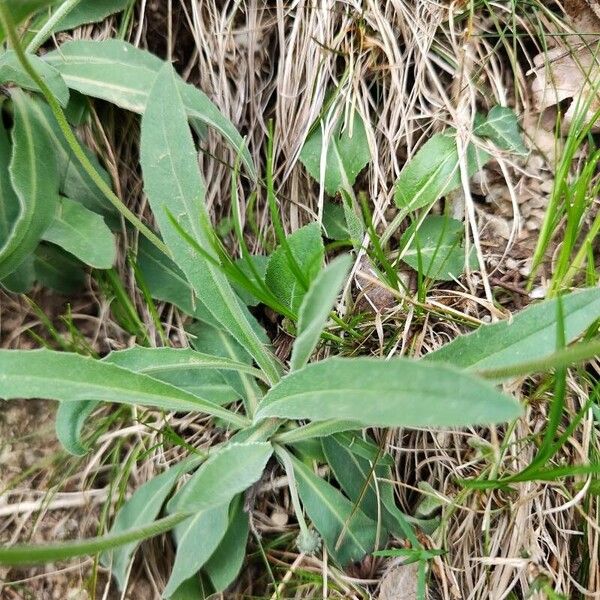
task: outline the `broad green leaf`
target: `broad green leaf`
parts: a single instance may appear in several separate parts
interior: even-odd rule
[[[6,6],[11,16],[13,22],[16,26],[23,21],[31,14],[45,7],[55,4],[58,0],[0,0],[1,3]],[[6,33],[0,25],[0,42],[3,42],[6,38]]]
[[[220,417],[231,423],[244,423],[244,419],[206,400],[143,374],[134,372],[112,364],[75,354],[42,349],[32,351],[0,350],[0,398],[7,399],[28,398],[42,398],[63,401],[93,400],[154,407],[166,410],[187,411],[196,411]]]
[[[55,420],[55,430],[57,438],[65,449],[71,454],[75,456],[84,456],[89,450],[82,444],[82,429],[87,419],[99,404],[95,401],[87,400],[89,401],[60,401]]]
[[[13,83],[22,88],[38,92],[40,91],[37,85],[31,77],[23,68],[14,51],[9,50],[0,55],[0,83],[3,84],[8,82]],[[63,107],[67,106],[69,99],[69,90],[60,73],[50,65],[35,55],[27,55],[28,60],[39,76],[48,87],[59,102]]]
[[[183,582],[170,597],[169,600],[207,600],[210,595],[205,589],[203,583],[197,575],[196,575]]]
[[[63,44],[58,50],[45,55],[44,59],[61,73],[67,85],[85,95],[108,101],[120,107],[140,114],[145,111],[149,93],[153,86],[157,75],[165,64],[161,59],[128,43],[114,39],[102,41],[73,41]],[[241,136],[233,125],[208,98],[205,94],[196,88],[176,78],[175,83],[185,106],[185,111],[190,119],[197,120],[215,129],[229,141],[235,151],[240,152],[246,168],[251,175],[255,177],[255,171],[250,154]]]
[[[369,358],[330,358],[311,364],[285,377],[266,394],[258,408],[256,419],[275,417],[321,421],[336,418],[350,418],[365,427],[431,427],[462,426],[504,422],[519,416],[521,411],[518,403],[512,398],[497,391],[493,385],[449,366],[401,358],[386,361]]]
[[[315,527],[322,537],[329,553],[337,563],[343,566],[349,563],[358,561],[374,550],[377,533],[377,524],[367,517],[364,513],[332,486],[316,474],[299,460],[293,459],[294,473],[299,493],[304,509]]]
[[[495,106],[489,112],[487,117],[474,131],[475,134],[485,138],[489,138],[493,143],[501,149],[518,154],[527,154],[528,151],[523,141],[516,114],[510,108],[499,106]]]
[[[78,160],[73,157],[69,148],[48,105],[40,98],[31,98],[26,107],[30,119],[35,122],[37,127],[43,130],[52,144],[53,154],[57,162],[60,178],[60,190],[61,194],[78,202],[87,208],[103,215],[111,227],[118,225],[119,221],[115,217],[115,210],[83,169]],[[103,169],[94,155],[84,146],[84,151],[96,170],[105,181],[110,185],[111,181],[107,172]]]
[[[306,282],[299,280],[285,249],[280,245],[271,256],[267,265],[266,280],[267,285],[278,299],[296,314],[308,289],[303,283],[309,286],[319,273],[322,266],[324,255],[324,248],[319,223],[312,223],[297,230],[287,238],[287,244]]]
[[[112,267],[116,260],[117,251],[115,238],[106,224],[102,216],[89,210],[80,204],[68,198],[61,198],[54,219],[44,233],[42,239],[55,244],[70,253],[89,266],[100,269],[108,269]]]
[[[173,467],[154,477],[140,486],[119,510],[110,530],[111,536],[142,526],[151,524],[158,516],[162,507],[179,477],[195,463],[188,460]],[[121,590],[125,587],[129,565],[138,546],[138,542],[134,541],[104,554],[101,557],[101,564],[110,569]]]
[[[70,255],[53,245],[49,244],[41,243],[35,251],[34,256],[34,264],[35,276],[38,282],[47,287],[62,294],[70,294],[77,290],[82,288],[85,282],[85,274],[80,263]]]
[[[181,584],[198,572],[218,547],[227,530],[229,522],[229,501],[224,504],[211,507],[200,510],[194,515],[176,527],[174,531],[177,547],[174,565],[169,579],[163,594],[163,598],[168,598],[175,593]]]
[[[401,249],[409,244],[409,249],[402,253],[402,260],[425,277],[432,279],[448,281],[458,277],[463,273],[465,266],[465,250],[462,244],[464,233],[464,225],[459,221],[443,216],[429,214],[417,228],[418,222],[413,223],[403,234],[400,241]],[[471,252],[470,266],[476,269],[477,261],[475,253]]]
[[[556,352],[557,319],[557,299],[551,299],[532,305],[516,314],[509,320],[482,326],[474,332],[459,337],[426,357],[428,361],[442,361],[463,369],[482,370],[512,366],[525,361],[544,358]],[[561,297],[564,319],[564,331],[566,343],[570,343],[578,337],[600,317],[600,288],[591,288],[566,295]]]
[[[141,159],[146,191],[150,204],[164,240],[171,251],[175,261],[185,274],[197,295],[216,320],[250,353],[271,381],[278,381],[280,368],[277,361],[254,331],[239,298],[234,293],[226,277],[220,268],[198,253],[181,234],[171,220],[171,216],[177,220],[180,227],[208,254],[214,257],[215,253],[209,237],[209,217],[204,202],[205,186],[198,167],[197,154],[185,115],[183,103],[172,67],[167,64],[161,71],[150,94],[146,111],[142,120]]]
[[[233,500],[230,510],[229,526],[217,549],[203,567],[203,571],[208,577],[216,593],[224,592],[228,587],[238,576],[242,568],[246,554],[246,549],[249,532],[249,516],[243,505],[243,499],[241,495],[237,501]]]
[[[259,480],[273,451],[271,443],[251,443],[231,444],[219,450],[207,460],[173,498],[170,502],[168,507],[170,512],[177,512],[181,510],[200,511],[230,502],[236,495],[244,491]]]
[[[341,204],[330,201],[326,201],[323,210],[322,224],[326,237],[333,240],[346,240],[352,237],[347,224],[344,206]]]
[[[321,160],[323,149],[323,131],[320,123],[307,139],[300,154],[300,159],[314,179],[323,184],[327,193],[332,196],[342,190],[350,191],[358,175],[370,160],[371,156],[364,123],[358,112],[354,111],[351,121],[344,128],[344,119],[340,118],[328,140],[324,182],[321,181]]]
[[[308,361],[318,342],[322,331],[329,317],[330,312],[342,286],[347,277],[352,261],[351,256],[341,256],[336,259],[319,274],[304,297],[300,307],[296,341],[294,341],[290,363],[290,369],[294,371],[304,366]]]
[[[395,185],[395,200],[398,207],[413,210],[430,205],[443,196],[461,186],[461,179],[459,159],[455,136],[447,133],[433,135],[405,165]],[[468,175],[474,175],[489,159],[489,155],[469,144],[466,158]]]
[[[19,201],[19,212],[11,227],[9,235],[0,244],[0,280],[13,271],[36,249],[43,234],[53,219],[58,199],[59,175],[54,158],[54,151],[51,141],[42,129],[31,118],[29,107],[31,101],[23,91],[15,90],[12,95],[14,109],[13,150],[10,166],[10,181]]]

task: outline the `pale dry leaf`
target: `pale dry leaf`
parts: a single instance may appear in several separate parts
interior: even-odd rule
[[[392,563],[385,572],[382,577],[378,600],[417,600],[417,591],[418,563],[413,563],[406,565]]]

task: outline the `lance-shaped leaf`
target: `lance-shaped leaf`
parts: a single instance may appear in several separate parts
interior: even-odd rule
[[[249,516],[243,505],[243,496],[232,502],[230,509],[229,526],[218,547],[203,568],[211,583],[216,593],[222,593],[236,579],[242,568],[246,554],[246,549],[249,532]]]
[[[58,199],[59,176],[54,157],[54,149],[47,135],[32,119],[28,107],[31,101],[23,91],[15,90],[12,96],[14,108],[13,151],[10,166],[10,179],[19,202],[19,212],[13,223],[8,236],[0,242],[0,279],[10,274],[35,250],[43,234],[53,219]]]
[[[557,304],[559,300],[555,298],[532,305],[514,315],[511,319],[480,327],[475,332],[459,337],[426,357],[427,361],[441,361],[469,370],[485,370],[512,366],[524,361],[543,358],[550,355],[556,351],[557,328]],[[594,288],[575,292],[561,297],[565,343],[570,343],[578,337],[600,317],[600,289]]]
[[[330,358],[310,365],[285,377],[266,394],[258,408],[256,418],[276,417],[319,421],[347,417],[364,426],[399,427],[462,426],[504,422],[518,417],[521,411],[517,402],[512,398],[497,391],[493,385],[449,366],[427,362],[400,358],[387,361],[368,358]]]
[[[139,527],[151,524],[158,516],[162,507],[179,477],[198,463],[198,459],[193,457],[169,469],[141,485],[123,505],[117,514],[109,533],[115,535]],[[110,569],[118,584],[120,589],[124,589],[126,583],[129,566],[139,542],[132,542],[106,553],[101,556],[101,564]]]
[[[337,563],[343,566],[360,560],[367,554],[374,550],[377,533],[377,524],[366,516],[363,511],[347,499],[336,489],[316,474],[299,460],[293,458],[294,473],[298,490],[304,509],[315,527],[322,537],[329,553]]]
[[[20,210],[20,204],[19,199],[12,186],[10,178],[9,169],[12,153],[12,149],[8,134],[2,122],[0,122],[0,240],[4,241],[8,239],[11,232],[18,218]]]
[[[323,131],[320,123],[307,139],[300,154],[300,159],[311,175],[317,181],[324,184],[325,189],[329,195],[333,195],[342,190],[351,190],[357,176],[371,158],[366,131],[363,121],[358,112],[354,111],[348,124],[344,128],[344,119],[340,118],[328,140],[324,179],[321,178],[321,166],[323,147]]]
[[[329,317],[330,312],[342,286],[350,268],[351,260],[350,256],[343,256],[336,259],[319,274],[305,296],[300,307],[297,336],[293,346],[290,364],[291,370],[296,370],[304,366],[308,361],[319,340],[320,335]]]
[[[22,88],[35,91],[40,91],[36,83],[24,69],[21,64],[14,51],[9,50],[0,55],[0,83],[14,83]],[[69,100],[69,90],[60,73],[50,65],[35,55],[27,55],[28,60],[35,70],[38,75],[52,92],[61,105],[65,108]]]
[[[26,19],[31,14],[45,7],[55,4],[58,0],[1,0],[8,10],[11,16],[13,23],[17,25]],[[6,33],[0,25],[0,42],[4,41],[6,37]]]
[[[461,183],[460,161],[455,136],[449,133],[433,135],[405,165],[396,183],[395,200],[398,207],[414,210],[431,204],[446,194],[460,187]],[[472,175],[482,168],[489,158],[488,154],[470,144],[465,157],[468,175]]]
[[[228,422],[238,424],[245,423],[244,419],[206,400],[146,375],[134,372],[112,364],[75,354],[42,349],[30,351],[12,350],[0,350],[0,398],[6,399],[29,398],[42,398],[63,401],[92,400],[156,407],[165,410],[196,411],[220,417]]]
[[[266,442],[255,443],[233,443],[219,450],[206,461],[202,466],[170,501],[168,508],[170,512],[187,511],[200,511],[230,502],[236,495],[244,491],[260,479],[273,450],[271,444]]]
[[[56,51],[45,55],[44,59],[61,73],[67,85],[85,95],[106,100],[120,107],[140,114],[144,112],[148,99],[148,95],[153,86],[157,75],[165,63],[157,57],[128,43],[115,39],[96,42],[92,41],[74,41],[65,43]],[[200,90],[176,78],[175,83],[184,103],[186,113],[190,119],[197,120],[215,129],[228,140],[236,152],[240,152],[246,168],[251,175],[256,175],[250,154],[242,138],[234,126]]]
[[[74,29],[85,24],[89,24],[102,21],[111,15],[124,10],[131,5],[131,0],[82,0],[63,18],[62,18],[52,30],[53,33]]]
[[[100,215],[89,210],[80,204],[68,198],[61,198],[54,218],[42,236],[44,240],[59,246],[89,266],[100,269],[110,269],[116,260],[116,242],[114,237],[104,220]]]
[[[170,577],[163,593],[163,598],[169,598],[179,588],[182,583],[199,571],[218,547],[227,530],[229,522],[229,501],[227,503],[200,510],[194,515],[176,527],[174,532],[177,548],[174,564]]]
[[[197,295],[216,320],[250,353],[272,382],[279,378],[279,363],[265,346],[252,327],[245,308],[234,292],[219,265],[214,263],[217,259],[211,243],[209,218],[204,201],[205,186],[199,170],[196,150],[185,115],[184,107],[174,71],[170,65],[166,65],[160,72],[152,89],[142,123],[141,159],[146,191],[156,220],[164,240],[171,252],[175,261],[184,273]],[[181,228],[206,255],[202,255],[182,235]],[[174,226],[171,218],[176,219],[180,228]]]

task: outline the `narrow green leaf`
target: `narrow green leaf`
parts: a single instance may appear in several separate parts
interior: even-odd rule
[[[0,548],[0,564],[5,565],[16,566],[40,564],[70,559],[71,558],[92,555],[133,542],[141,541],[163,533],[172,529],[179,523],[190,516],[186,513],[176,513],[147,525],[118,534],[112,534],[70,542],[66,542],[54,544],[26,545]]]
[[[409,249],[402,254],[402,260],[425,277],[432,279],[449,281],[460,276],[463,272],[465,267],[465,250],[462,244],[464,233],[464,225],[459,221],[438,215],[430,215],[425,218],[419,227],[417,222],[410,226],[401,237],[400,244],[401,249],[410,244]],[[472,251],[470,265],[474,269],[477,265],[476,254]]]
[[[424,144],[410,161],[406,163],[395,185],[395,200],[398,207],[413,210],[430,205],[449,192],[459,188],[461,184],[461,178],[459,162],[460,158],[457,149],[455,136],[448,133],[434,135]],[[466,158],[469,177],[474,174],[489,160],[489,155],[469,144]]]
[[[300,307],[298,325],[298,333],[293,346],[290,367],[292,371],[299,369],[307,363],[318,342],[322,331],[329,317],[330,312],[351,267],[352,261],[351,256],[342,256],[337,258],[318,275],[305,296]]]
[[[95,401],[87,401],[66,401],[60,402],[55,419],[55,431],[58,439],[64,448],[71,454],[75,456],[84,456],[89,450],[83,445],[81,437],[83,427],[87,419],[99,404]]]
[[[520,416],[520,407],[514,399],[497,391],[491,384],[449,366],[400,358],[387,361],[368,358],[331,358],[309,365],[285,377],[266,394],[258,408],[256,419],[275,417],[321,421],[331,419],[348,417],[363,426],[400,427],[462,426],[504,422]]]
[[[112,39],[103,41],[73,41],[63,44],[58,50],[45,55],[44,59],[61,73],[67,85],[85,95],[106,100],[120,107],[140,114],[144,112],[148,99],[148,95],[154,84],[157,75],[165,63],[157,57],[128,43],[118,40]],[[236,128],[201,91],[177,78],[176,84],[184,103],[187,114],[190,119],[198,120],[215,129],[228,140],[236,152],[241,152],[242,159],[249,174],[255,178],[255,171],[250,154]]]
[[[197,459],[193,462],[188,459],[176,466],[172,467],[141,485],[119,510],[110,530],[110,535],[118,535],[129,530],[148,525],[154,522],[167,498],[179,477],[196,463]],[[120,589],[123,590],[126,583],[129,566],[139,542],[136,540],[101,555],[101,563],[106,567],[111,569],[111,573],[116,580]]]
[[[23,68],[14,51],[9,50],[0,55],[0,83],[13,83],[22,88],[38,92],[40,91],[37,85],[30,76]],[[56,98],[63,107],[67,106],[69,99],[69,90],[60,73],[53,67],[35,55],[28,54],[27,58],[40,77],[52,92]]]
[[[474,133],[482,137],[488,138],[497,146],[501,149],[518,154],[527,155],[528,151],[523,141],[516,114],[510,108],[499,106],[495,106],[489,112],[487,117],[480,125],[475,128]]]
[[[80,204],[68,198],[61,198],[55,217],[43,235],[43,240],[56,244],[89,266],[100,269],[108,269],[112,267],[116,260],[117,251],[115,238],[101,216],[89,210]]]
[[[177,547],[174,565],[169,579],[163,594],[163,598],[169,598],[179,587],[185,581],[198,572],[218,547],[227,530],[229,522],[229,501],[227,503],[200,510],[194,515],[177,526],[174,531]]]
[[[343,566],[360,560],[374,549],[377,532],[377,525],[358,508],[331,485],[318,476],[309,468],[297,459],[292,459],[295,476],[299,494],[304,508],[315,527],[322,537],[329,553],[337,563]]]
[[[42,349],[30,351],[10,350],[0,350],[0,398],[6,399],[29,398],[43,398],[62,401],[91,400],[156,407],[165,410],[196,411],[220,417],[230,423],[243,424],[244,419],[208,401],[146,375],[138,373],[101,361],[79,355]]]
[[[277,298],[296,314],[307,291],[303,281],[299,281],[293,268],[290,264],[288,255],[283,247],[279,246],[270,257],[266,273],[266,283]],[[306,286],[310,285],[320,272],[324,256],[324,248],[319,223],[312,223],[297,230],[287,238],[287,244],[305,280]]]
[[[230,502],[234,496],[242,492],[259,480],[268,461],[273,451],[271,443],[257,443],[230,444],[213,454],[171,500],[168,507],[170,512],[176,512],[180,510],[200,511]]]
[[[312,422],[305,425],[284,431],[276,436],[273,440],[280,444],[292,444],[323,437],[350,430],[354,430],[358,428],[357,423],[349,420],[343,420],[333,419],[324,421]]]
[[[426,361],[446,362],[461,368],[472,370],[498,369],[517,365],[522,362],[548,357],[556,351],[557,299],[551,299],[532,305],[516,314],[509,320],[482,326],[474,332],[458,337],[438,350],[427,355]],[[592,288],[575,292],[561,297],[564,313],[564,327],[566,343],[570,343],[578,337],[600,317],[600,289]]]
[[[141,160],[147,195],[164,240],[198,296],[213,316],[250,353],[272,382],[279,379],[279,364],[256,334],[239,299],[233,291],[223,272],[209,260],[197,254],[181,236],[169,217],[169,213],[175,217],[180,225],[208,254],[215,256],[208,235],[209,219],[204,200],[205,186],[198,167],[196,152],[173,69],[167,64],[161,71],[150,94],[146,111],[142,120]]]
[[[246,549],[249,532],[249,515],[244,509],[242,495],[237,500],[233,501],[230,510],[229,526],[217,549],[203,567],[216,593],[223,593],[238,576],[242,568],[246,554]]]
[[[36,248],[44,232],[52,221],[58,199],[59,175],[54,159],[54,150],[50,141],[44,131],[40,129],[30,117],[29,105],[31,101],[23,91],[15,90],[12,95],[14,108],[13,151],[10,167],[10,178],[20,206],[19,213],[10,230],[9,236],[0,243],[0,279],[14,271]]]
[[[321,163],[323,148],[323,132],[320,123],[307,139],[300,154],[300,159],[312,177],[317,181],[324,184],[326,192],[332,196],[342,189],[347,191],[351,189],[358,175],[370,160],[371,156],[364,123],[358,112],[354,111],[349,124],[342,130],[344,126],[344,119],[340,118],[328,140],[324,182],[321,179]]]

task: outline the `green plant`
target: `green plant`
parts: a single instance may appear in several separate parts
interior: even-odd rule
[[[61,401],[57,429],[69,449],[84,452],[81,433],[85,419],[100,401],[180,412],[196,412],[213,417],[224,436],[207,454],[192,452],[188,458],[140,487],[119,511],[108,535],[85,541],[38,547],[19,547],[0,550],[0,563],[21,564],[98,553],[123,587],[138,541],[172,529],[178,552],[164,596],[197,584],[194,575],[201,570],[215,591],[224,590],[239,572],[249,527],[242,497],[276,461],[285,472],[299,527],[298,546],[303,553],[318,552],[322,539],[332,559],[342,566],[386,545],[389,535],[412,538],[412,520],[397,508],[390,480],[390,458],[360,429],[374,427],[462,426],[505,422],[520,415],[519,404],[481,376],[496,381],[581,360],[597,351],[597,343],[555,353],[556,300],[536,306],[520,314],[518,329],[504,323],[483,328],[425,360],[333,357],[309,363],[351,262],[343,255],[322,269],[323,253],[318,227],[310,226],[282,242],[269,260],[264,281],[241,276],[216,239],[204,202],[204,186],[188,121],[201,117],[227,135],[239,150],[239,138],[222,118],[195,108],[193,98],[203,98],[179,81],[170,65],[158,66],[155,58],[120,43],[71,43],[62,54],[48,57],[70,85],[142,112],[141,162],[145,187],[164,245],[142,244],[140,252],[147,262],[140,269],[153,295],[176,303],[199,320],[189,336],[196,349],[135,348],[110,354],[102,360],[54,351],[0,351],[0,398],[48,398]],[[234,281],[268,300],[275,298],[297,323],[291,362],[287,369],[270,351],[267,337],[233,290]],[[562,323],[569,343],[592,325],[600,310],[600,292],[589,290],[565,297]],[[129,70],[120,80],[130,91],[100,85],[118,72],[105,67],[118,56]],[[330,466],[329,481],[316,475],[311,465],[316,460]],[[241,398],[243,410],[231,402]]]

